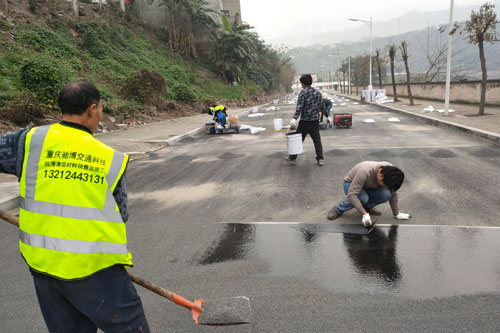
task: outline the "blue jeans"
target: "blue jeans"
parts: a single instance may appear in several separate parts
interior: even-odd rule
[[[361,202],[366,210],[371,209],[378,205],[388,201],[392,198],[392,194],[390,190],[382,188],[376,189],[362,189],[358,195],[358,197]],[[336,206],[335,208],[338,213],[342,214],[350,209],[355,208],[347,197],[346,199]],[[344,181],[343,187],[345,194],[347,194],[351,184],[350,182]]]

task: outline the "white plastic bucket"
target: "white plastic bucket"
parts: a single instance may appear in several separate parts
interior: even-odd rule
[[[280,118],[276,118],[278,119],[274,119],[274,130],[281,130],[282,128],[282,119]]]
[[[303,153],[302,137],[302,133],[288,133],[286,134],[287,146],[287,150],[289,155],[294,155]]]
[[[258,108],[259,107],[256,106],[252,107],[251,112],[253,113],[257,113],[258,112]]]

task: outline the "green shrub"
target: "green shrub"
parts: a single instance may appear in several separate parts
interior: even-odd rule
[[[0,17],[0,30],[4,30],[7,31],[12,29],[12,25],[8,22]]]
[[[109,55],[113,53],[110,40],[108,39],[106,34],[104,30],[96,23],[91,23],[80,26],[79,29],[82,33],[82,48],[86,51],[92,56],[99,59],[104,59]]]
[[[44,51],[48,52],[54,56],[60,58],[70,58],[76,56],[78,53],[76,46],[68,37],[50,30],[43,26],[37,25],[24,25],[17,37],[18,42],[26,48],[37,51]]]
[[[165,74],[170,82],[176,82],[188,84],[190,81],[189,75],[186,70],[185,68],[180,65],[176,64],[173,64],[166,69]]]
[[[158,73],[153,71],[149,71],[145,69],[138,70],[130,75],[122,89],[122,93],[127,99],[130,98],[139,102],[148,104],[153,101],[161,97],[165,93],[166,85],[165,79]]]
[[[21,70],[21,83],[23,87],[33,92],[40,102],[50,106],[54,105],[60,90],[65,84],[75,79],[77,79],[70,69],[60,63],[55,61],[49,54],[37,54],[31,59],[27,60]]]
[[[37,2],[37,0],[28,0],[29,9],[32,13],[36,13],[40,7],[40,6]]]
[[[170,96],[174,99],[185,103],[190,104],[194,103],[200,100],[203,96],[203,92],[197,87],[193,86],[183,83],[178,83],[170,88]]]

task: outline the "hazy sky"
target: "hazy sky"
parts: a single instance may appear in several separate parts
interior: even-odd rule
[[[357,18],[367,20],[372,16],[374,21],[387,21],[413,10],[426,11],[449,10],[451,1],[447,0],[383,0],[379,1],[369,0],[240,0],[243,20],[253,26],[264,40],[290,34],[291,27],[302,21],[314,18],[321,22],[320,30],[343,30],[363,25],[363,23],[348,21],[348,18]],[[478,8],[488,0],[454,0],[454,6],[477,5]],[[500,6],[500,0],[489,0],[495,4],[497,13]]]

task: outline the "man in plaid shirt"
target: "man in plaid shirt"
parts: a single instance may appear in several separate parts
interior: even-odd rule
[[[317,163],[319,166],[323,166],[324,157],[323,156],[323,151],[319,129],[319,120],[324,110],[324,106],[321,93],[312,87],[312,78],[310,74],[305,74],[301,76],[300,81],[303,89],[299,94],[295,113],[291,122],[291,128],[296,128],[296,132],[302,134],[302,142],[309,133],[314,143]],[[282,156],[290,164],[295,166],[297,155]],[[300,115],[300,121],[297,126],[297,121]]]

